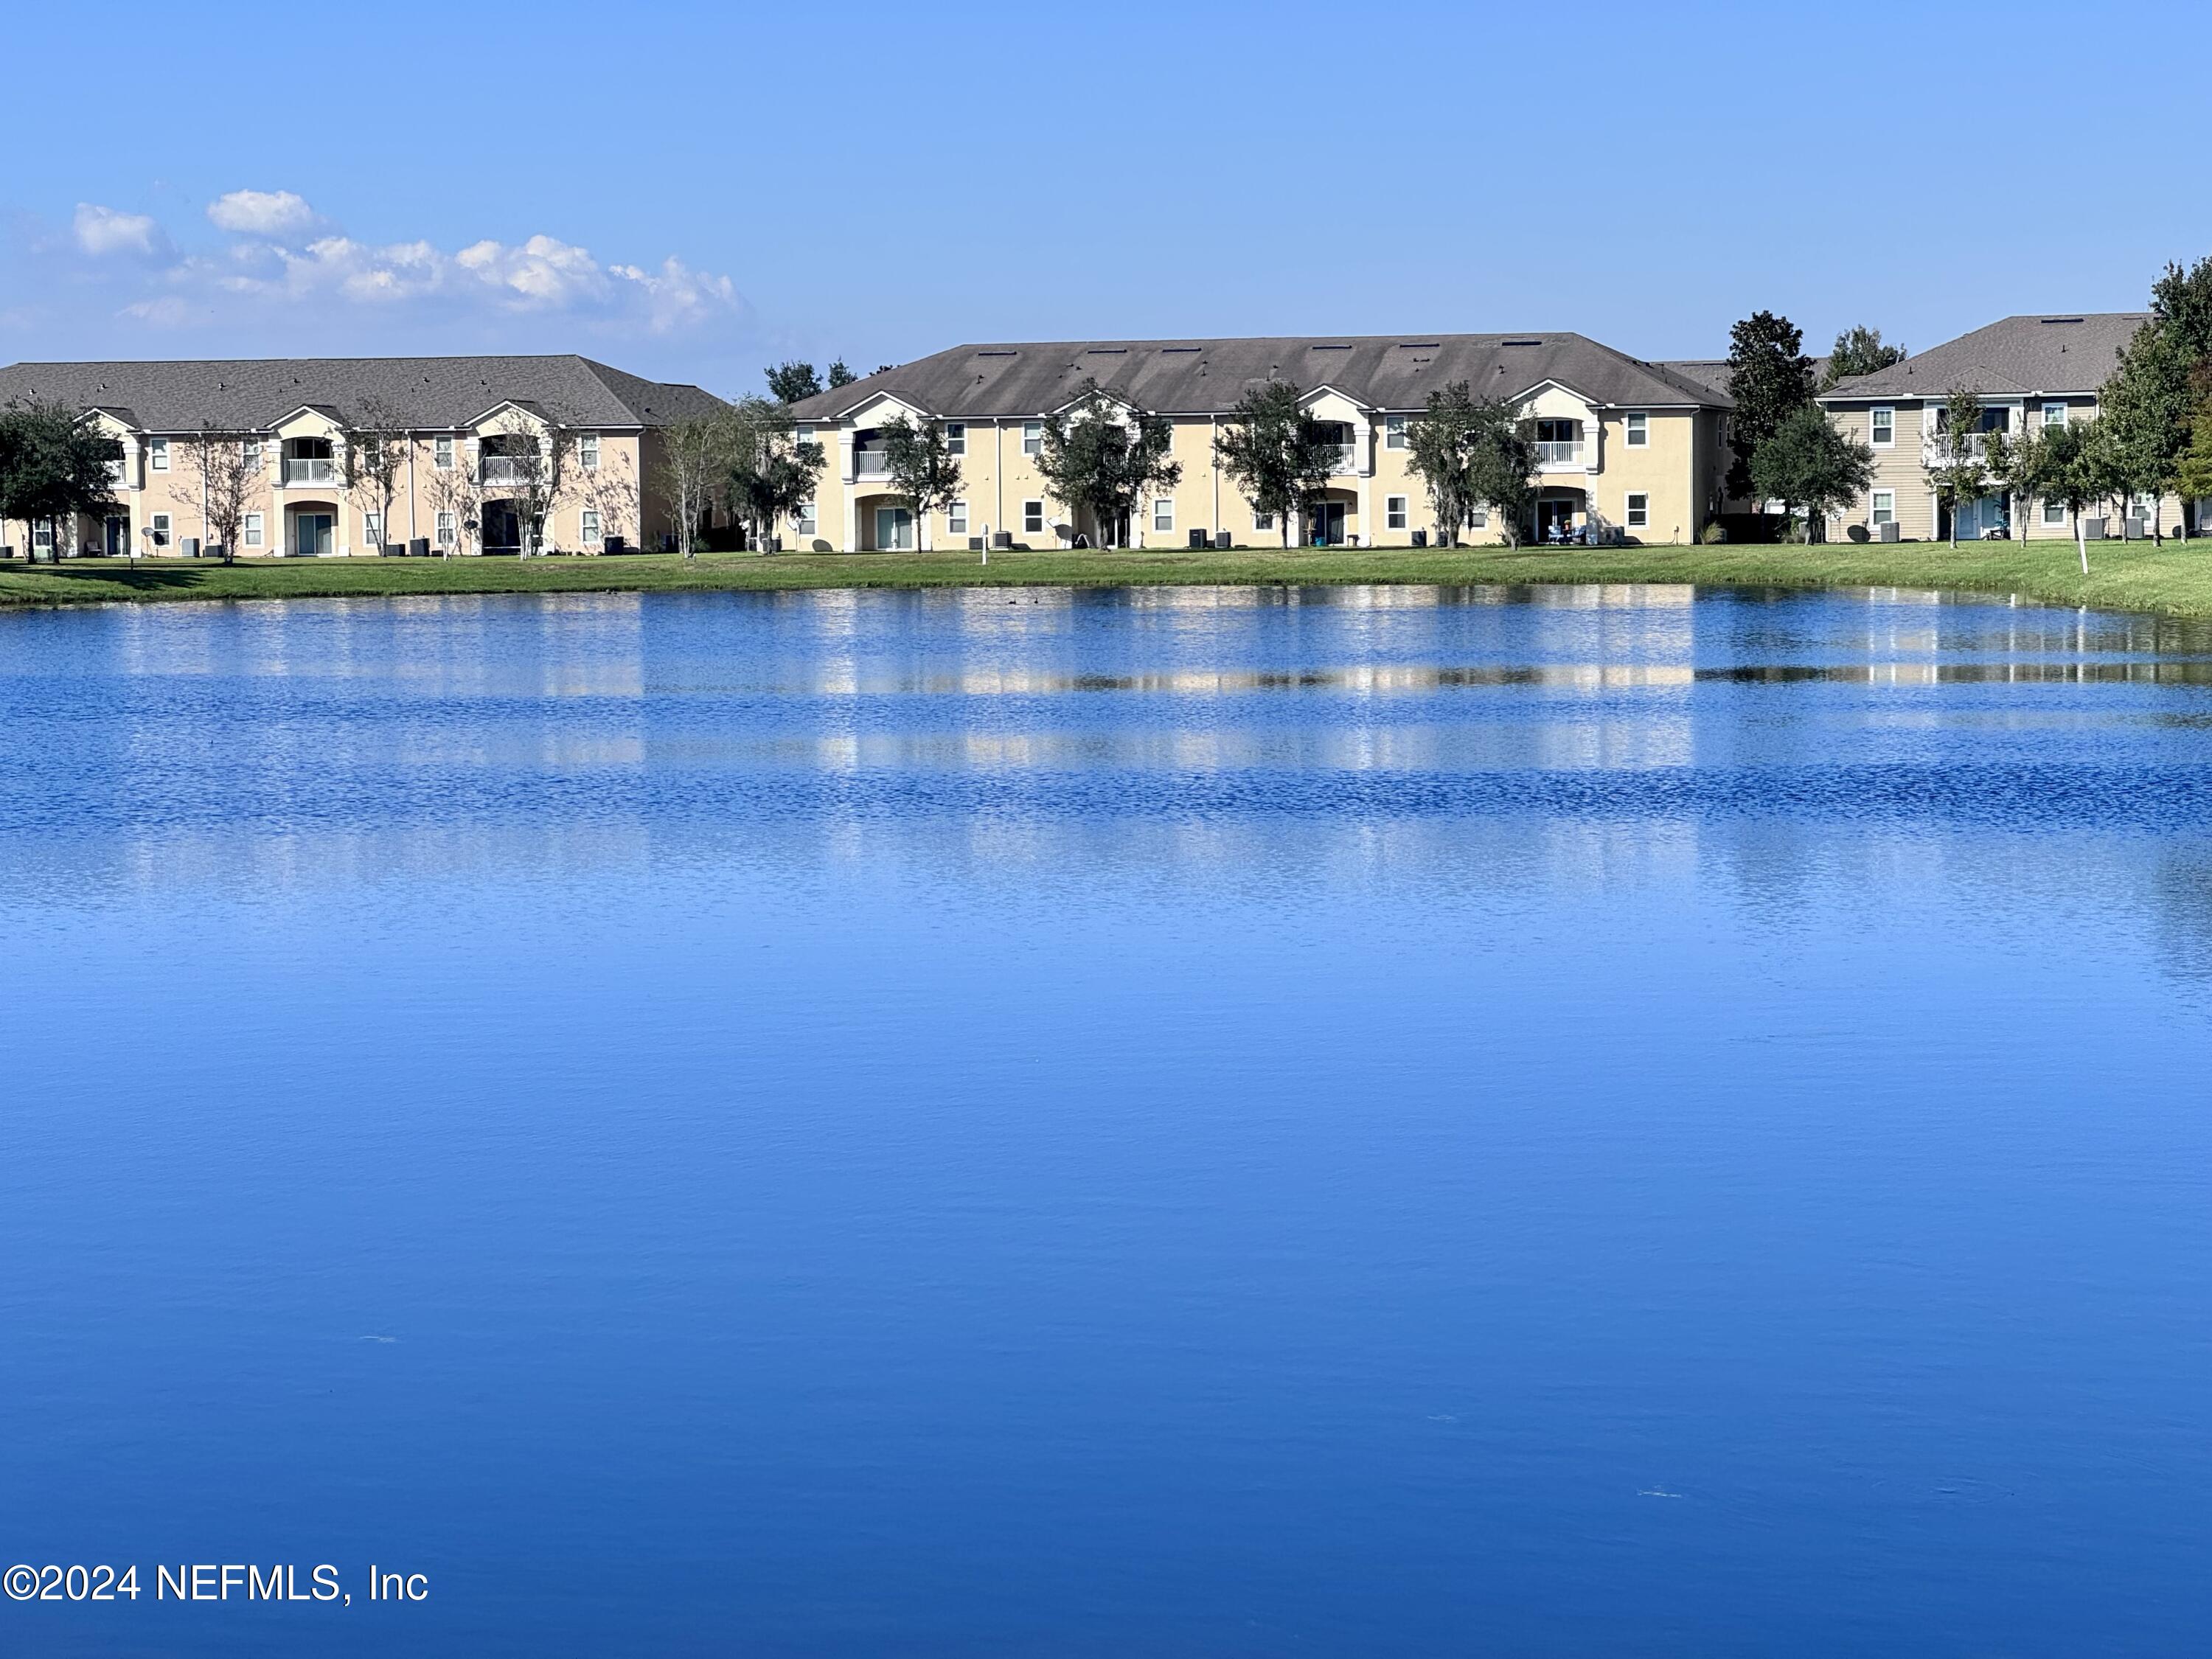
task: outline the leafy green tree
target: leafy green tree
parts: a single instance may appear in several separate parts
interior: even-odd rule
[[[852,384],[859,378],[841,358],[831,362],[827,372],[827,386],[829,389],[835,389]]]
[[[2058,501],[2068,509],[2075,529],[2081,573],[2089,574],[2081,517],[2082,509],[2107,494],[2108,466],[2100,420],[2074,421],[2045,428],[2039,439],[2044,453],[2041,483],[2045,499]]]
[[[824,388],[813,364],[799,361],[789,361],[765,368],[764,374],[770,397],[777,403],[788,405],[820,393]]]
[[[1424,481],[1441,546],[1453,546],[1479,502],[1474,495],[1471,474],[1471,448],[1480,422],[1468,381],[1460,380],[1430,392],[1423,416],[1409,422],[1407,435],[1407,468]]]
[[[797,440],[796,428],[784,404],[750,396],[736,403],[726,419],[726,449],[729,474],[724,492],[733,513],[746,519],[750,542],[759,551],[769,551],[777,526],[813,497],[827,458],[821,444]]]
[[[2025,429],[2016,436],[1999,430],[1989,433],[1986,442],[1986,465],[1990,479],[2002,489],[2012,503],[2013,520],[2021,540],[2027,539],[2032,501],[2046,495],[2045,484],[2051,461],[2044,440],[2032,429]]]
[[[195,434],[191,452],[197,472],[204,516],[210,538],[221,548],[224,564],[233,564],[248,501],[257,489],[263,467],[261,442],[254,441],[249,461],[246,434],[214,430],[204,425]]]
[[[1508,398],[1478,398],[1474,403],[1474,421],[1468,445],[1468,485],[1474,504],[1488,504],[1499,515],[1501,529],[1509,544],[1517,548],[1522,543],[1522,526],[1533,520],[1540,468],[1535,422],[1516,401]]]
[[[1099,545],[1114,544],[1125,525],[1133,522],[1146,495],[1159,489],[1171,489],[1182,477],[1182,466],[1171,458],[1173,424],[1164,417],[1126,407],[1102,390],[1095,380],[1088,380],[1073,410],[1045,417],[1035,465],[1051,495],[1073,512],[1089,514],[1097,529]]]
[[[1831,512],[1856,499],[1873,481],[1875,458],[1871,447],[1846,437],[1818,406],[1808,404],[1793,411],[1760,447],[1752,464],[1753,485],[1761,499],[1780,499],[1786,509],[1805,508],[1807,541],[1813,540],[1814,527]]]
[[[952,454],[943,426],[934,421],[912,420],[902,414],[884,423],[881,430],[886,469],[894,492],[915,515],[919,548],[921,529],[932,514],[945,511],[960,495],[963,474],[958,458]]]
[[[2099,396],[2100,420],[2105,422],[2116,477],[2124,494],[2148,495],[2155,501],[2174,488],[2180,460],[2188,444],[2194,407],[2192,363],[2179,327],[2166,324],[2154,315],[2134,337]],[[2154,532],[2162,541],[2162,523],[2154,511]]]
[[[1949,510],[1951,522],[1950,544],[1957,548],[1960,508],[1986,493],[1990,473],[1979,436],[1981,406],[1978,395],[1962,387],[1953,389],[1941,407],[1938,434],[1934,455],[1923,468],[1930,488]]]
[[[726,410],[673,421],[662,429],[658,484],[660,499],[674,523],[678,550],[686,561],[696,556],[699,535],[709,521],[718,494],[729,478],[736,441],[734,421]]]
[[[410,437],[404,419],[379,400],[366,398],[340,430],[340,467],[343,487],[365,514],[375,519],[377,550],[392,540],[391,512],[408,471]]]
[[[1905,345],[1884,343],[1880,329],[1861,325],[1845,330],[1837,337],[1822,383],[1822,390],[1832,388],[1844,379],[1872,374],[1903,361],[1909,354]]]
[[[2154,286],[2152,295],[2152,320],[2168,334],[2193,367],[2212,364],[2212,257],[2206,257],[2187,269],[2172,263]]]
[[[78,514],[103,513],[113,504],[113,468],[124,458],[121,442],[88,429],[72,409],[59,402],[39,402],[0,409],[0,522],[20,520],[28,530],[40,523],[50,526],[55,556],[60,556],[68,540],[66,528]]]
[[[1729,442],[1735,456],[1728,475],[1727,491],[1735,497],[1752,495],[1751,463],[1759,447],[1795,410],[1811,403],[1814,388],[1814,364],[1802,352],[1802,332],[1785,318],[1762,310],[1732,328],[1728,390],[1735,407],[1729,418]]]
[[[2186,504],[2212,498],[2212,397],[2208,397],[2198,404],[2191,419],[2190,444],[2182,455],[2176,474],[2176,488]],[[2200,532],[2207,527],[2201,524],[2197,527]]]
[[[1293,515],[1303,523],[1323,496],[1338,463],[1339,449],[1330,432],[1302,404],[1300,389],[1293,381],[1271,380],[1247,390],[1231,410],[1213,444],[1217,464],[1232,480],[1256,514],[1273,518],[1279,528],[1283,547],[1289,547]]]

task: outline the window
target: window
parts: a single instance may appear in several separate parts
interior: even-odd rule
[[[152,471],[165,472],[169,470],[169,457],[168,441],[164,438],[155,438],[150,441],[150,465]]]
[[[1536,422],[1537,458],[1540,467],[1578,463],[1583,459],[1581,441],[1582,422],[1576,418],[1539,418]]]
[[[1636,492],[1627,494],[1626,499],[1626,526],[1637,530],[1649,526],[1649,493]]]
[[[947,452],[951,456],[962,457],[966,454],[966,424],[960,422],[948,422],[945,428]]]
[[[434,468],[438,471],[452,471],[454,465],[454,439],[450,435],[440,435],[434,438]]]
[[[374,548],[381,544],[381,514],[371,512],[364,514],[364,539],[370,547]]]
[[[2042,523],[2047,526],[2062,526],[2065,523],[2065,507],[2063,501],[2046,499],[2042,502],[2041,515]]]
[[[580,435],[578,446],[579,464],[581,469],[587,472],[599,471],[600,462],[599,435],[594,432]]]
[[[1023,505],[1023,528],[1025,534],[1042,534],[1045,527],[1043,501],[1036,500],[1025,501]]]
[[[1881,490],[1874,492],[1871,500],[1871,521],[1877,527],[1895,522],[1894,491]]]
[[[1252,526],[1255,532],[1272,532],[1275,528],[1273,514],[1259,511],[1255,509],[1252,516]]]
[[[264,544],[264,515],[259,513],[249,513],[244,515],[242,522],[242,542],[246,547],[261,547]]]
[[[1648,447],[1648,414],[1644,411],[1631,411],[1625,417],[1625,441],[1627,447]]]
[[[244,469],[249,475],[258,473],[262,465],[262,446],[258,439],[248,438],[242,441],[242,458]]]
[[[794,427],[794,441],[800,444],[811,443],[814,441],[814,428],[811,424],[802,423]]]
[[[1175,527],[1174,518],[1174,504],[1171,497],[1157,497],[1153,503],[1153,529],[1157,532],[1172,532]]]
[[[587,508],[581,511],[580,516],[580,538],[581,550],[588,551],[599,550],[602,544],[601,518],[598,511]]]
[[[802,535],[811,535],[817,532],[817,505],[813,501],[800,503],[796,515],[795,526],[796,533]]]
[[[1385,449],[1402,451],[1407,447],[1407,420],[1404,415],[1385,416]]]
[[[949,504],[947,511],[947,526],[949,533],[957,536],[968,534],[968,508],[965,501],[954,501]]]
[[[171,519],[168,514],[155,514],[151,516],[152,541],[155,547],[165,547],[169,545]]]
[[[53,543],[53,526],[50,520],[40,520],[33,523],[32,529],[32,544],[34,548],[43,549],[51,548]]]
[[[2068,418],[2067,405],[2063,402],[2046,402],[2042,406],[2042,423],[2046,428],[2065,425]]]
[[[435,530],[436,544],[441,547],[454,544],[455,515],[452,511],[441,511],[436,514]],[[448,447],[448,455],[450,459],[450,440],[444,440]]]
[[[1476,507],[1470,511],[1468,520],[1469,526],[1477,529],[1487,528],[1488,520],[1488,508],[1485,507]]]
[[[1027,421],[1023,423],[1022,453],[1026,455],[1036,455],[1041,452],[1042,434],[1042,422],[1039,421]]]
[[[1403,531],[1408,528],[1409,516],[1408,510],[1409,501],[1407,496],[1394,495],[1386,497],[1386,528],[1395,531]]]
[[[1875,448],[1893,448],[1894,442],[1894,409],[1888,407],[1876,407],[1870,410],[1870,443]]]

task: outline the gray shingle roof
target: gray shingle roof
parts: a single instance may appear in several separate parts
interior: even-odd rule
[[[1875,374],[1844,380],[1822,396],[1822,401],[1889,398],[1940,399],[1955,388],[1996,395],[2092,393],[2102,386],[2148,313],[2012,316],[1925,350]]]
[[[1479,395],[1516,394],[1554,380],[1603,404],[1731,406],[1725,393],[1657,364],[1637,360],[1576,333],[1532,333],[1522,335],[1399,335],[966,344],[902,365],[800,402],[794,411],[805,419],[835,419],[879,392],[890,392],[933,415],[950,418],[1035,416],[1063,407],[1079,394],[1086,377],[1146,410],[1172,414],[1218,413],[1227,410],[1254,385],[1279,378],[1308,389],[1330,385],[1371,410],[1416,410],[1432,390],[1465,380]]]
[[[0,369],[0,401],[58,400],[74,408],[127,411],[135,426],[155,432],[261,428],[307,404],[319,405],[356,417],[364,401],[380,402],[416,428],[459,427],[507,400],[531,403],[580,428],[653,426],[721,408],[721,402],[696,386],[651,382],[580,356],[234,360],[17,363]]]

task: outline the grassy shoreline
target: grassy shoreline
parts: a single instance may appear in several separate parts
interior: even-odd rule
[[[2071,543],[1874,544],[1503,549],[1158,550],[994,552],[987,567],[973,553],[704,555],[541,559],[242,561],[236,564],[90,559],[52,566],[0,565],[0,608],[94,603],[614,592],[690,592],[1049,586],[1437,584],[1441,585],[1665,584],[1771,588],[1890,587],[1984,592],[2102,610],[2212,618],[2212,540],[2184,544],[2093,543],[2089,578],[2081,578]]]

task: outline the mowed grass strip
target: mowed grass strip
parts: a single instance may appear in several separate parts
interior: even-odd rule
[[[1049,586],[1658,583],[1786,588],[1873,587],[1972,591],[2097,609],[2212,617],[2212,540],[2188,542],[2090,544],[2090,575],[2081,577],[2071,542],[1790,545],[1673,545],[1586,549],[1278,549],[994,551],[986,563],[974,552],[657,555],[541,558],[242,560],[237,563],[88,559],[52,566],[0,565],[0,605],[520,593],[747,591]]]

